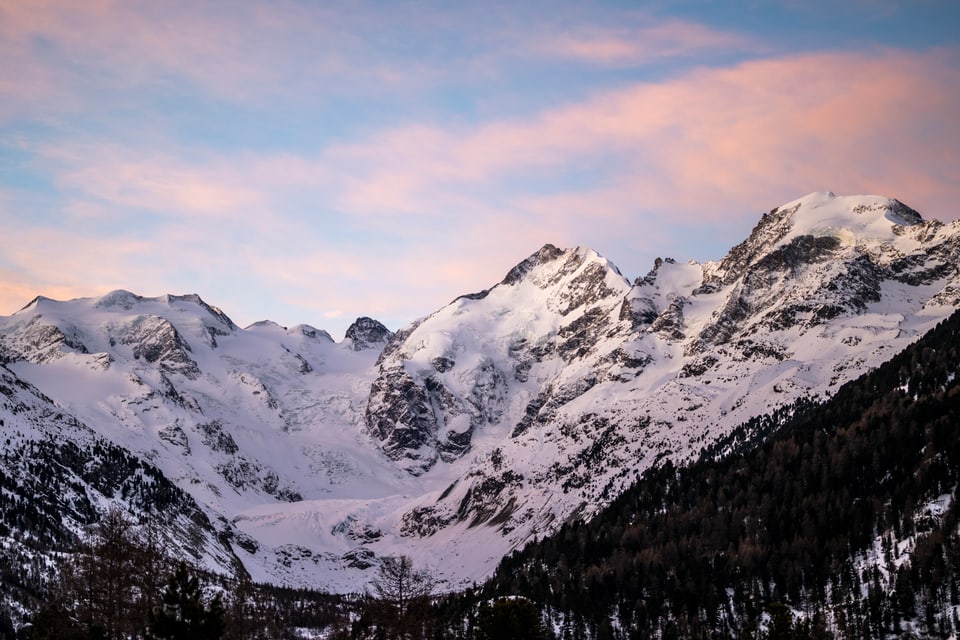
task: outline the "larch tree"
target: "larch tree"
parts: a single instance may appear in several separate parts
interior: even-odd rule
[[[381,563],[377,574],[372,583],[374,594],[383,606],[385,614],[381,620],[387,626],[393,627],[400,637],[407,637],[422,621],[422,614],[433,592],[434,582],[431,574],[424,570],[417,570],[408,556],[385,557]]]

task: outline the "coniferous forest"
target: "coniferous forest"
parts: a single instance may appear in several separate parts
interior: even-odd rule
[[[369,594],[346,597],[282,589],[207,575],[165,556],[154,530],[111,511],[90,538],[58,557],[56,571],[25,576],[4,565],[4,588],[19,588],[33,605],[29,624],[14,631],[10,611],[0,614],[0,638],[285,638],[302,637],[355,638],[570,639],[671,638],[950,638],[960,631],[960,539],[957,495],[960,477],[960,313],[956,313],[916,343],[879,368],[842,387],[825,403],[801,400],[770,415],[756,418],[705,450],[698,461],[681,467],[667,461],[643,474],[637,483],[589,522],[568,522],[559,532],[507,557],[489,582],[455,594],[432,594],[430,577],[401,559],[379,574]]]
[[[956,637],[960,599],[960,544],[957,495],[960,467],[960,315],[955,314],[913,346],[878,369],[844,386],[824,405],[806,401],[747,424],[686,468],[667,463],[651,471],[594,520],[568,524],[558,533],[504,560],[484,594],[525,594],[554,615],[564,638],[653,638],[774,637],[819,638]]]

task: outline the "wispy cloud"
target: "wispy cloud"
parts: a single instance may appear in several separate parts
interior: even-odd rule
[[[569,30],[560,33],[543,35],[529,43],[531,50],[543,55],[604,65],[634,65],[647,64],[667,58],[684,56],[713,51],[735,51],[756,50],[761,45],[752,38],[730,32],[715,30],[701,24],[677,20],[652,21],[648,24],[642,24],[632,27],[589,28]]]
[[[835,187],[839,189],[893,188],[941,215],[952,215],[946,206],[956,200],[960,187],[952,179],[936,179],[944,166],[960,166],[957,125],[949,114],[960,110],[960,73],[951,54],[940,52],[923,54],[883,51],[868,55],[822,54],[750,62],[723,69],[706,68],[659,83],[641,83],[597,96],[582,103],[559,107],[523,120],[489,122],[473,128],[440,128],[421,125],[385,132],[366,141],[330,150],[330,157],[345,158],[351,170],[351,180],[341,183],[343,202],[370,211],[430,211],[439,198],[468,189],[498,187],[514,204],[535,199],[538,174],[568,170],[588,177],[593,165],[604,162],[603,184],[571,185],[567,191],[582,194],[606,193],[624,200],[639,199],[647,205],[683,210],[692,217],[724,215],[730,207],[758,205],[766,199],[805,188]],[[556,206],[557,189],[543,196]],[[529,186],[517,177],[531,176]],[[712,210],[709,203],[727,203]]]

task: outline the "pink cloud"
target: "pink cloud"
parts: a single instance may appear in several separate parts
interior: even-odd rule
[[[3,257],[12,268],[0,269],[0,314],[14,313],[37,295],[63,300],[102,294],[121,287],[133,287],[133,281],[142,277],[142,287],[147,288],[157,283],[155,278],[143,277],[161,260],[145,260],[144,256],[155,254],[155,249],[149,242],[90,237],[59,229],[38,229],[8,228]]]
[[[960,195],[960,186],[953,177],[960,166],[960,134],[955,114],[960,112],[960,70],[950,52],[914,53],[883,51],[870,54],[818,54],[748,62],[728,69],[702,69],[662,83],[639,84],[597,96],[585,102],[549,110],[527,120],[493,122],[474,128],[448,129],[418,126],[394,131],[330,152],[351,162],[351,180],[344,183],[343,202],[364,194],[375,194],[364,200],[370,209],[397,205],[404,210],[431,210],[447,196],[472,187],[492,192],[504,181],[607,161],[612,167],[604,185],[570,185],[569,195],[576,200],[595,194],[628,217],[637,204],[684,212],[687,217],[721,216],[738,206],[751,211],[821,188],[840,192],[877,191],[901,197],[939,217],[956,217],[952,205]],[[498,195],[524,207],[537,200],[537,193],[514,186],[514,197]],[[542,195],[554,208],[562,195],[555,192]]]
[[[247,153],[226,154],[213,152],[185,153],[182,148],[147,145],[136,148],[113,144],[61,143],[54,145],[32,145],[30,149],[55,179],[65,200],[62,209],[70,222],[99,219],[126,220],[131,223],[139,216],[148,215],[173,222],[187,220],[193,223],[205,218],[212,224],[221,224],[228,220],[251,227],[262,233],[290,231],[284,215],[274,219],[270,213],[284,211],[284,199],[290,193],[307,187],[317,190],[329,181],[323,166],[309,160],[284,153],[263,156]]]
[[[937,216],[956,216],[945,208],[960,195],[960,186],[953,180],[929,181],[947,166],[960,169],[960,127],[950,114],[960,111],[960,70],[948,54],[907,54],[890,51],[871,56],[827,54],[749,63],[723,72],[701,71],[681,83],[671,101],[680,135],[673,135],[666,128],[654,132],[645,142],[654,145],[660,175],[676,188],[659,190],[648,184],[648,191],[680,194],[690,208],[708,200],[702,195],[715,195],[729,201],[748,201],[792,190],[832,189],[841,192],[879,192],[901,197]],[[636,96],[628,112],[642,122],[645,104],[661,98],[655,88]]]
[[[633,28],[626,27],[584,30],[535,38],[528,45],[534,51],[543,55],[606,65],[632,65],[643,64],[666,58],[688,55],[709,50],[743,50],[756,48],[755,44],[745,37],[737,34],[715,30],[700,24],[676,20],[672,20]]]
[[[229,218],[230,207],[212,213],[202,206],[171,213],[145,231],[139,230],[142,214],[135,209],[150,204],[152,194],[160,198],[152,206],[170,206],[176,202],[162,199],[167,187],[152,192],[149,185],[137,188],[134,198],[122,189],[118,200],[105,201],[89,218],[66,220],[62,226],[35,227],[28,219],[6,227],[3,258],[12,268],[0,271],[0,314],[12,313],[38,294],[61,299],[99,295],[121,287],[144,295],[196,292],[223,308],[241,325],[267,317],[288,324],[309,322],[338,334],[358,315],[375,315],[395,325],[429,312],[464,292],[489,286],[531,248],[504,242],[514,252],[507,257],[492,253],[479,260],[476,253],[478,234],[439,245],[424,237],[429,227],[413,226],[411,234],[397,226],[396,242],[386,250],[354,244],[344,246],[326,236],[325,225],[296,219],[290,212],[244,208]],[[242,172],[262,195],[289,186],[310,174],[300,163],[277,158],[247,163]],[[145,157],[136,170],[119,170],[122,176],[159,173],[178,175],[191,173],[189,162],[171,166],[150,167],[151,157]],[[77,193],[74,207],[84,205],[86,197],[109,198],[114,194],[84,182],[93,191]],[[98,174],[108,175],[116,165],[91,155],[88,159]],[[198,173],[197,180],[215,178],[219,168]],[[240,291],[225,292],[239,276],[245,283]],[[485,218],[477,209],[476,227],[481,228]],[[283,310],[282,317],[275,315],[278,305],[297,308]],[[0,213],[14,221],[12,211]]]
[[[57,299],[70,299],[78,297],[77,289],[69,287],[65,287],[54,282],[49,282],[38,284],[24,282],[17,274],[4,270],[0,270],[0,315],[11,315],[27,304],[42,291],[45,296]]]
[[[387,256],[367,256],[358,269],[388,274],[369,308],[402,308],[421,314],[465,291],[490,286],[515,262],[548,241],[567,246],[584,243],[601,249],[615,262],[630,259],[613,249],[656,251],[677,225],[720,224],[733,221],[747,229],[760,212],[811,191],[831,189],[839,193],[878,193],[898,197],[928,216],[946,220],[960,217],[960,186],[955,182],[960,136],[953,114],[960,111],[960,73],[947,53],[911,54],[885,50],[874,55],[824,54],[750,62],[726,69],[705,69],[659,84],[640,84],[544,112],[526,120],[493,121],[476,127],[413,126],[388,131],[363,142],[329,148],[313,160],[330,180],[321,191],[344,215],[395,235],[397,242]],[[537,180],[557,172],[587,170],[596,162],[610,168],[600,179],[538,189]],[[332,286],[329,308],[354,309],[361,287]],[[442,225],[443,241],[428,241]],[[704,259],[720,256],[690,254],[677,257]],[[393,277],[404,292],[391,295]]]

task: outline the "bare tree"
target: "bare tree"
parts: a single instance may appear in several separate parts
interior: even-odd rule
[[[73,562],[61,568],[60,586],[61,596],[66,606],[73,609],[79,622],[90,634],[113,640],[139,631],[135,613],[140,590],[137,583],[139,576],[135,562],[137,542],[133,521],[120,508],[113,506],[103,515],[89,540],[74,554]]]
[[[385,557],[381,562],[377,575],[372,582],[374,594],[384,606],[387,614],[383,622],[395,628],[400,637],[409,637],[416,628],[422,626],[423,614],[434,588],[434,581],[431,574],[425,570],[417,570],[408,556]]]
[[[156,522],[138,526],[120,506],[112,505],[102,516],[87,538],[61,564],[58,579],[51,586],[50,604],[34,624],[33,637],[69,637],[68,627],[83,637],[97,637],[115,640],[139,636],[146,624],[149,612],[157,605],[171,565],[164,553],[164,539]]]

